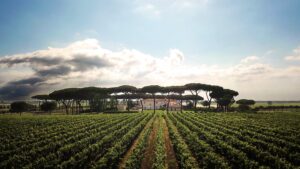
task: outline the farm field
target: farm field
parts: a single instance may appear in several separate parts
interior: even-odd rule
[[[272,101],[271,105],[269,105],[267,101],[256,101],[256,103],[250,107],[257,107],[264,106],[262,107],[273,106],[300,106],[300,101]],[[231,106],[235,107],[238,107],[238,104],[235,103]]]
[[[140,168],[144,169],[151,168],[168,168],[172,169],[183,168],[300,168],[300,113],[296,112],[250,113],[223,113],[165,112],[159,111],[155,113],[126,113],[87,115],[0,115],[0,168],[120,168]]]

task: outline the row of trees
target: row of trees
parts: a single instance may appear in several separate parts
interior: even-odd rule
[[[235,101],[234,97],[238,95],[238,92],[230,89],[225,89],[221,86],[211,85],[199,83],[191,83],[181,86],[168,86],[164,87],[156,85],[145,86],[141,88],[137,88],[133,86],[127,85],[123,85],[118,87],[104,88],[96,87],[74,88],[70,88],[59,90],[53,92],[48,95],[38,95],[31,97],[45,102],[52,100],[57,101],[57,103],[63,105],[67,114],[76,112],[77,113],[82,112],[83,108],[82,104],[88,102],[90,107],[90,111],[98,112],[108,108],[112,110],[117,108],[119,98],[126,101],[127,105],[127,109],[129,112],[129,105],[133,99],[140,101],[142,108],[142,112],[144,108],[142,100],[145,99],[153,99],[153,108],[155,113],[156,99],[161,98],[167,99],[166,109],[169,110],[169,104],[171,99],[180,100],[181,106],[181,112],[182,110],[182,102],[185,100],[192,101],[194,105],[194,109],[196,109],[198,101],[205,99],[201,96],[200,97],[201,91],[203,95],[205,95],[208,108],[210,108],[213,99],[216,101],[218,109],[222,109],[227,112],[229,106]]]
[[[37,107],[34,105],[27,103],[24,101],[17,101],[12,103],[11,103],[10,107],[9,112],[14,113],[20,113],[20,116],[22,112],[35,111],[37,110]],[[50,113],[57,108],[57,103],[52,101],[50,102],[46,101],[48,102],[44,102],[40,105],[39,106],[39,110],[44,112],[48,112]]]

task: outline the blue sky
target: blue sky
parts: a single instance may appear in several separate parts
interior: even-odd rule
[[[299,61],[286,61],[284,57],[295,54],[295,50],[300,46],[300,0],[257,0],[245,1],[223,0],[135,0],[131,1],[121,0],[112,0],[108,1],[100,0],[28,0],[24,1],[16,0],[2,0],[0,7],[0,57],[26,53],[51,47],[62,48],[77,41],[81,41],[88,38],[97,39],[101,47],[113,51],[119,51],[125,49],[133,49],[152,56],[159,59],[163,58],[169,54],[170,49],[177,49],[184,54],[184,62],[195,67],[202,65],[236,66],[245,57],[254,56],[258,57],[261,63],[271,65],[274,69],[286,68],[292,66],[299,68]],[[6,67],[5,70],[11,69]]]
[[[98,38],[103,46],[114,48],[121,46],[138,49],[156,56],[163,56],[169,48],[179,48],[188,56],[201,61],[205,58],[205,63],[221,62],[226,63],[236,62],[236,60],[248,55],[262,55],[270,50],[275,50],[274,57],[287,53],[299,45],[300,33],[300,22],[299,15],[300,1],[296,0],[283,1],[279,0],[232,1],[226,0],[218,1],[214,0],[181,9],[171,6],[167,3],[153,3],[160,12],[159,16],[152,16],[151,11],[134,12],[137,8],[155,1],[134,1],[116,0],[106,1],[92,0],[88,1],[80,0],[28,0],[24,1],[14,0],[2,0],[0,8],[0,20],[1,24],[0,31],[0,55],[4,55],[31,51],[50,46],[56,46],[82,38]]]

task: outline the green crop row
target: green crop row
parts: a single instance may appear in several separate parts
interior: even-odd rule
[[[274,137],[263,136],[263,134],[258,134],[260,139],[248,136],[243,129],[239,129],[237,128],[233,129],[228,122],[229,120],[222,123],[219,121],[213,121],[212,118],[207,118],[203,116],[210,116],[194,113],[170,113],[168,116],[174,124],[196,158],[201,168],[203,166],[206,160],[197,158],[200,150],[207,151],[205,155],[210,152],[217,154],[224,163],[233,168],[259,168],[263,167],[278,168],[290,168],[299,167],[299,151],[297,150],[299,145],[289,142],[284,146],[282,147],[276,144],[276,140],[279,141]],[[215,116],[214,118],[222,118],[219,116],[224,116],[218,114],[219,117]],[[251,131],[254,136],[256,131]],[[197,148],[195,144],[203,148]],[[294,148],[294,150],[290,150],[289,148]],[[194,141],[191,140],[194,136]],[[275,140],[275,143],[271,142]]]
[[[98,161],[101,157],[107,153],[111,147],[115,145],[121,136],[128,136],[123,139],[128,140],[125,149],[127,149],[131,142],[140,132],[144,124],[149,121],[151,114],[124,114],[110,115],[84,116],[71,118],[66,116],[49,118],[45,117],[37,118],[36,117],[20,119],[10,119],[0,125],[2,128],[0,134],[7,141],[2,143],[0,155],[0,168],[76,168],[79,166],[93,166],[93,163]],[[9,125],[15,123],[15,127],[8,127]],[[18,134],[23,136],[21,140],[17,139],[19,138]],[[15,133],[10,132],[15,131]]]
[[[117,168],[119,162],[121,158],[126,152],[127,150],[133,142],[138,135],[144,128],[149,121],[152,116],[148,116],[148,117],[141,121],[140,122],[140,123],[132,128],[123,136],[119,139],[114,143],[113,147],[110,148],[107,153],[103,155],[100,159],[93,164],[93,168],[102,169],[110,169]]]
[[[155,155],[154,162],[152,166],[153,169],[166,169],[166,161],[165,163],[166,157],[165,143],[164,140],[162,122],[162,117],[160,113],[159,116],[159,126],[157,135],[155,141]]]
[[[254,131],[252,136],[247,135],[245,132],[240,132],[244,130],[240,129],[232,130],[229,125],[225,127],[221,125],[223,124],[218,124],[213,122],[209,122],[209,120],[202,119],[198,118],[197,114],[190,113],[190,117],[191,116],[190,120],[200,127],[204,129],[213,133],[223,140],[225,140],[229,142],[234,142],[233,146],[234,146],[240,149],[240,144],[249,144],[255,147],[260,150],[266,152],[263,154],[269,154],[269,156],[284,158],[288,161],[294,165],[300,165],[300,154],[298,154],[294,152],[299,152],[299,150],[295,144],[291,149],[289,142],[286,142],[285,147],[283,147],[283,148],[272,143],[272,140],[276,140],[277,139],[272,137],[270,138],[266,136],[257,140],[256,136],[261,134],[255,134],[255,132]],[[237,141],[229,141],[236,139],[237,139]],[[268,140],[270,141],[266,142],[263,140]],[[250,158],[251,153],[248,153]],[[245,151],[247,150],[245,149],[241,149]]]
[[[132,152],[129,157],[126,161],[125,163],[125,167],[123,168],[130,169],[139,169],[141,165],[142,160],[144,157],[144,152],[148,142],[149,136],[153,128],[153,120],[149,122],[152,124],[141,133],[140,138],[136,146],[132,151]],[[155,119],[155,118],[156,117],[152,118]]]
[[[184,141],[183,139],[178,132],[177,129],[172,122],[168,117],[169,116],[165,116],[167,123],[170,135],[170,137],[172,141],[176,155],[176,157],[178,160],[180,168],[185,169],[199,169],[199,167],[196,160],[193,156],[187,145]]]
[[[192,152],[194,157],[196,158],[200,168],[230,168],[230,167],[227,161],[218,154],[214,152],[212,147],[207,143],[202,140],[198,137],[197,133],[191,131],[189,128],[184,125],[170,113],[170,115],[169,116],[172,122],[176,127],[181,136],[182,136]]]

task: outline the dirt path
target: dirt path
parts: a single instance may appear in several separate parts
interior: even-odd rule
[[[175,154],[175,152],[172,145],[171,141],[169,137],[169,134],[168,127],[167,127],[165,119],[163,117],[163,121],[162,123],[164,135],[165,145],[166,153],[167,157],[166,155],[166,160],[167,168],[172,169],[179,169],[177,161]]]
[[[156,118],[153,124],[153,130],[151,131],[147,146],[145,152],[144,157],[141,164],[141,169],[151,169],[152,167],[153,162],[155,157],[155,141],[157,134],[159,123],[159,118],[156,117]]]
[[[126,162],[130,156],[137,145],[140,139],[142,139],[142,137],[141,137],[143,132],[145,132],[147,128],[151,127],[151,124],[152,126],[154,122],[153,121],[155,117],[153,117],[146,125],[137,138],[138,139],[135,139],[133,143],[127,152],[126,152],[121,161],[119,164],[119,169],[125,169],[126,165]]]

